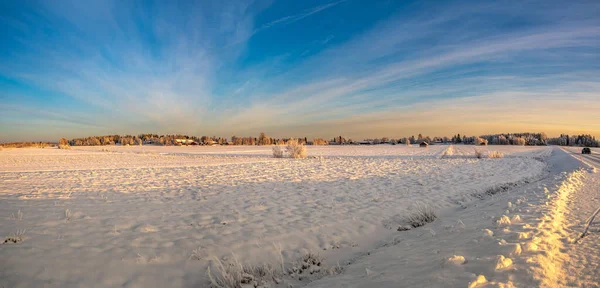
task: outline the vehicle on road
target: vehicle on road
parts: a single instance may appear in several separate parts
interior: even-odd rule
[[[591,149],[587,147],[585,147],[584,149],[583,147],[582,154],[591,154]]]

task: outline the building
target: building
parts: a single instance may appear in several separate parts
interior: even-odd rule
[[[176,143],[184,145],[197,145],[199,144],[192,139],[175,139]]]

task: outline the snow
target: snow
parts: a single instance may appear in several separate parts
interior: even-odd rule
[[[424,287],[477,287],[483,283],[523,286],[542,283],[542,278],[559,283],[564,280],[546,276],[554,258],[540,255],[539,250],[554,251],[560,260],[565,248],[555,233],[569,233],[567,199],[579,191],[581,178],[591,179],[597,175],[581,169],[578,160],[557,148],[543,147],[488,146],[476,148],[505,153],[503,159],[474,159],[474,146],[453,145],[448,154],[449,145],[433,145],[427,148],[400,146],[308,146],[308,159],[272,159],[271,147],[75,147],[71,150],[45,149],[5,149],[0,155],[0,236],[26,230],[22,242],[0,245],[0,284],[9,287],[123,286],[134,287],[208,287],[207,267],[215,264],[215,259],[228,263],[237,258],[242,263],[280,267],[282,258],[286,270],[294,268],[309,252],[323,257],[323,264],[304,269],[314,274],[301,273],[302,269],[269,284],[276,287]],[[434,222],[406,231],[398,231],[404,217],[422,205],[431,205],[438,217]],[[590,267],[571,266],[559,266],[579,271]],[[576,250],[583,258],[589,251]]]

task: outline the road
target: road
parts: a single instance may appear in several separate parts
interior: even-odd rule
[[[565,150],[565,151],[575,156],[579,159],[588,164],[594,166],[598,169],[600,169],[600,151],[596,148],[592,148],[592,154],[581,154],[581,152],[583,148],[579,147],[568,147],[563,149]]]

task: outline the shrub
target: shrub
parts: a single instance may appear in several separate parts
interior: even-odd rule
[[[483,158],[483,152],[481,150],[477,149],[475,149],[475,157],[479,159]]]
[[[414,228],[420,227],[425,225],[425,224],[433,222],[437,217],[434,211],[430,206],[426,205],[417,205],[415,210],[413,213],[406,216],[403,219],[404,222]]]
[[[61,138],[59,141],[59,143],[58,148],[61,149],[70,149],[70,146],[68,140],[64,138]]]
[[[302,158],[306,158],[307,155],[305,146],[304,145],[299,143],[297,139],[290,139],[287,144],[286,150],[289,154],[291,158],[297,158],[295,159]]]
[[[275,146],[272,148],[273,156],[276,158],[283,158],[284,154],[284,148],[283,150],[281,146]]]
[[[492,151],[488,153],[488,158],[504,158],[504,154],[498,151]]]

